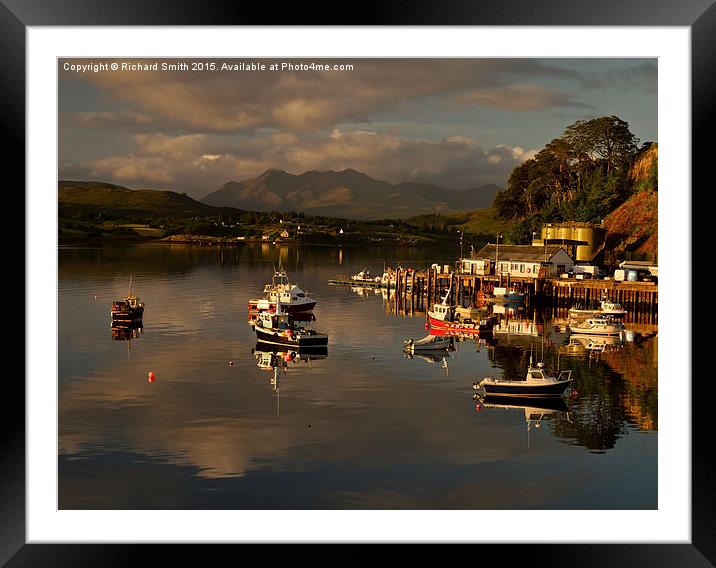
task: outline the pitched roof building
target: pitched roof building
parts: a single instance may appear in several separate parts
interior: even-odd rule
[[[461,259],[461,269],[463,273],[488,275],[493,274],[508,274],[513,277],[538,278],[552,278],[570,270],[574,265],[574,260],[561,246],[551,245],[540,247],[529,245],[502,245],[488,244],[478,251],[469,259]]]

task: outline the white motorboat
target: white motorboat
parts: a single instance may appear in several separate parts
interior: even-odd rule
[[[599,309],[591,310],[575,308],[571,308],[569,311],[569,316],[571,320],[580,321],[593,317],[606,316],[618,319],[626,317],[627,311],[618,303],[606,300],[601,300]]]
[[[429,335],[419,340],[410,339],[404,342],[404,350],[409,352],[428,351],[445,350],[451,348],[453,344],[453,340],[452,337],[441,335]]]
[[[591,335],[614,336],[621,336],[624,332],[624,324],[620,321],[614,319],[610,317],[595,317],[588,318],[584,321],[570,326],[570,333]]]
[[[375,285],[381,283],[381,277],[372,277],[368,268],[363,270],[358,272],[358,273],[351,276],[352,281],[357,284],[362,284]]]
[[[534,366],[530,357],[530,361],[525,380],[498,379],[491,377],[487,377],[473,384],[473,389],[483,391],[485,396],[532,397],[560,397],[572,382],[571,376],[572,370],[563,370],[556,376],[550,376],[545,369],[543,363],[538,363]]]

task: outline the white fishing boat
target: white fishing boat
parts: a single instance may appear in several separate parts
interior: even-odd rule
[[[275,312],[277,308],[277,304],[280,303],[283,311],[289,313],[310,311],[314,308],[317,302],[308,293],[303,290],[296,284],[290,282],[286,272],[280,264],[278,270],[274,271],[271,284],[266,284],[263,297],[250,299],[248,305],[250,315],[264,311]]]
[[[445,350],[451,348],[453,345],[453,337],[437,335],[429,335],[419,340],[410,339],[404,342],[404,350],[411,352]]]
[[[592,310],[575,308],[571,308],[569,311],[569,316],[571,320],[579,322],[592,317],[607,316],[617,319],[625,318],[627,311],[618,303],[607,300],[602,300],[600,303],[600,308]]]
[[[474,389],[480,391],[486,396],[531,397],[560,397],[572,383],[571,370],[562,370],[555,376],[549,375],[541,362],[534,366],[530,357],[530,363],[527,370],[526,378],[522,380],[500,379],[491,377],[487,377],[473,384]]]
[[[570,326],[570,333],[591,335],[612,336],[621,336],[624,332],[624,323],[610,317],[593,317],[588,318],[584,321]]]

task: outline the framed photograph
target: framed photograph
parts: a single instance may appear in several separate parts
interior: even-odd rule
[[[709,126],[716,10],[709,1],[691,5],[547,2],[537,11],[517,2],[488,7],[460,5],[383,8],[346,25],[305,21],[306,14],[281,13],[288,25],[268,25],[268,11],[218,3],[206,8],[157,2],[103,6],[83,1],[62,3],[5,1],[1,8],[5,124],[16,187],[24,187],[26,292],[25,384],[7,381],[0,558],[10,566],[147,562],[165,553],[151,543],[490,543],[499,551],[551,565],[591,565],[714,564],[713,494],[708,477],[707,392],[692,391],[691,181],[706,165],[704,131]]]

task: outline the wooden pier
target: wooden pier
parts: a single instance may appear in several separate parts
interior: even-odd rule
[[[517,278],[506,275],[481,275],[439,272],[435,269],[418,270],[395,269],[393,282],[381,288],[387,288],[389,297],[395,296],[395,310],[417,315],[431,309],[433,303],[440,301],[450,289],[450,302],[466,307],[479,305],[485,296],[492,295],[495,287],[511,287],[525,294],[525,305],[543,311],[551,311],[556,315],[563,313],[565,317],[569,308],[597,309],[602,299],[620,303],[628,313],[626,322],[657,324],[658,308],[658,285],[652,282],[634,282],[596,279],[582,280],[558,278],[549,279]],[[335,285],[362,286],[349,279],[338,278],[328,282]]]

